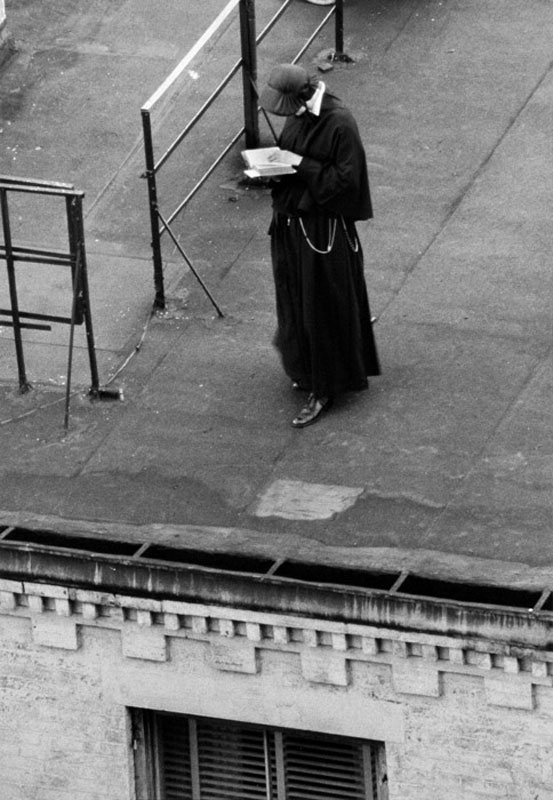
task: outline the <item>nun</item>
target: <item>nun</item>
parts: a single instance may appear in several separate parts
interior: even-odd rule
[[[276,302],[277,327],[274,342],[293,388],[306,393],[306,402],[291,422],[294,427],[300,429],[312,424],[330,409],[336,397],[343,393],[368,389],[368,377],[379,375],[380,370],[364,274],[363,254],[355,223],[373,217],[365,152],[354,117],[341,100],[329,92],[324,82],[310,75],[300,65],[282,64],[273,69],[259,99],[261,107],[267,112],[286,118],[278,143],[281,150],[277,160],[293,167],[294,172],[272,180],[273,215],[269,231]]]

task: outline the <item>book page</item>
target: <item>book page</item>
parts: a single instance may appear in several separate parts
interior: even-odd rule
[[[248,177],[263,177],[287,174],[294,174],[295,170],[291,165],[278,161],[278,157],[281,151],[279,147],[269,147],[244,150],[241,154],[249,169],[244,171]]]

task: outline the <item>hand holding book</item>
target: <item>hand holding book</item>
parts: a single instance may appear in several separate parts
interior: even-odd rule
[[[244,172],[249,177],[267,177],[288,174],[293,174],[295,171],[294,167],[301,163],[302,157],[290,151],[281,149],[277,147],[269,147],[267,148],[259,148],[242,151],[242,156],[248,168]]]

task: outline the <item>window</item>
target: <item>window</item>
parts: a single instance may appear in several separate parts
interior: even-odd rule
[[[133,714],[136,758],[137,800],[387,800],[384,762],[384,748],[382,744],[320,734],[262,727],[218,720],[135,710]]]

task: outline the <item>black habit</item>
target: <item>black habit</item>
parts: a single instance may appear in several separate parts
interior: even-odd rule
[[[325,91],[319,116],[307,111],[299,116],[288,117],[279,139],[279,147],[303,156],[295,174],[282,177],[273,187],[273,219],[270,230],[272,260],[276,294],[277,328],[274,342],[280,353],[286,374],[318,397],[333,397],[342,392],[365,389],[368,385],[367,376],[380,374],[363,269],[363,256],[354,221],[373,217],[365,154],[355,119],[339,99]]]

